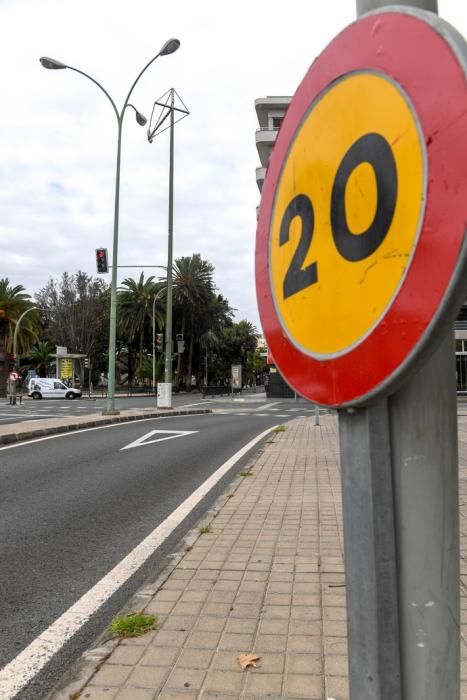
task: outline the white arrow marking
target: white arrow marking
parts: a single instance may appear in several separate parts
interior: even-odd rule
[[[157,430],[153,430],[127,445],[120,449],[123,450],[167,440],[173,439],[197,433],[200,431],[193,431]],[[164,435],[164,437],[158,437],[155,439],[149,440],[150,437],[157,434],[160,435]]]

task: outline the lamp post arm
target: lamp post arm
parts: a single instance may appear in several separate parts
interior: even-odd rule
[[[17,344],[17,338],[20,325],[23,318],[26,314],[34,310],[40,310],[39,307],[34,306],[27,309],[21,314],[16,323],[14,332],[13,345],[13,353],[15,357],[15,364],[16,366]]]
[[[121,114],[123,114],[125,110],[128,105],[129,100],[134,89],[139,80],[144,73],[155,60],[160,56],[160,52],[150,60],[140,72],[134,81],[129,91],[124,103]]]
[[[121,116],[119,113],[114,101],[110,95],[102,85],[96,80],[91,76],[85,72],[81,70],[68,65],[67,64],[67,68],[82,75],[87,78],[95,84],[106,96],[110,102],[113,108],[116,115],[118,121],[120,121]],[[123,115],[123,109],[122,112]]]

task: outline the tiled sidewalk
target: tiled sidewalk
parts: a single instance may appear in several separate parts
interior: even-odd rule
[[[251,476],[240,477],[226,495],[216,515],[207,517],[203,523],[211,532],[200,534],[192,546],[188,546],[174,569],[144,593],[150,594],[145,611],[159,616],[159,629],[142,637],[101,648],[96,673],[86,681],[75,680],[52,695],[50,699],[123,700],[228,700],[234,698],[245,700],[348,700],[345,591],[343,568],[343,538],[338,456],[337,417],[322,415],[320,427],[315,426],[313,418],[301,418],[287,424],[286,431],[273,436],[251,468]],[[466,573],[467,495],[467,416],[460,417],[462,606],[466,610],[467,577]],[[251,652],[260,655],[259,667],[242,671],[235,659],[239,654]],[[461,645],[465,657],[465,634]],[[463,689],[462,699],[467,698],[467,688]],[[88,663],[97,652],[89,652]],[[462,679],[467,678],[464,664]]]

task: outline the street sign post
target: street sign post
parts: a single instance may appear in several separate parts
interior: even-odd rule
[[[352,700],[435,700],[459,697],[459,569],[456,411],[452,324],[467,291],[465,227],[467,219],[467,47],[457,31],[431,13],[399,6],[365,15],[338,35],[311,66],[290,104],[275,144],[264,183],[257,230],[256,277],[259,309],[266,340],[279,370],[296,391],[315,403],[339,408],[348,622],[350,695]]]

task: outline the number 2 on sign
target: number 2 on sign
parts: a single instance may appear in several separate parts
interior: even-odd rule
[[[368,133],[353,143],[344,156],[337,170],[332,189],[330,206],[331,214],[331,230],[335,246],[342,257],[350,262],[358,262],[373,254],[385,239],[393,219],[397,197],[397,172],[395,159],[388,141],[378,133]],[[289,241],[290,226],[295,217],[299,217],[301,221],[300,239],[285,276],[283,284],[283,295],[285,299],[316,283],[318,279],[318,262],[314,262],[304,268],[303,265],[311,245],[314,232],[315,216],[312,202],[306,194],[299,194],[292,199],[286,208],[281,221],[278,244],[282,246]],[[362,163],[367,163],[373,168],[377,187],[377,203],[376,212],[372,222],[365,232],[357,234],[352,233],[348,225],[345,208],[345,189],[351,173]]]

